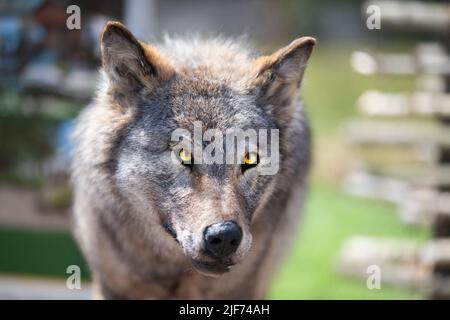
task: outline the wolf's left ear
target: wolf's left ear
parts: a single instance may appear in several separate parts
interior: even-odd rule
[[[155,48],[137,40],[127,28],[119,22],[109,21],[105,27],[102,35],[101,42],[102,60],[103,68],[115,89],[123,91],[122,93],[133,91],[143,86],[151,87],[156,85],[160,81],[169,78],[172,73],[172,69],[169,62],[160,55]]]
[[[290,105],[296,95],[301,84],[308,60],[316,42],[315,38],[309,37],[302,37],[295,40],[287,46],[270,55],[260,57],[255,59],[252,67],[255,73],[255,84],[259,91],[259,99],[263,99],[265,104],[269,104],[279,108],[283,106]]]

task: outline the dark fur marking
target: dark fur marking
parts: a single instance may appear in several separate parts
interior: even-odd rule
[[[178,242],[177,236],[172,224],[171,221],[170,222],[168,218],[163,225],[164,225],[164,228],[168,234],[172,236],[175,240],[176,241]]]

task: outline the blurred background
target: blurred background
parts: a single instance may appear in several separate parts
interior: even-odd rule
[[[89,271],[71,235],[70,222],[71,187],[68,179],[71,147],[69,138],[75,117],[93,95],[100,61],[99,37],[106,20],[113,19],[122,21],[143,41],[158,41],[164,33],[238,36],[245,33],[262,52],[268,53],[303,35],[315,36],[318,42],[307,71],[302,94],[306,104],[314,135],[314,164],[310,194],[294,249],[275,280],[269,294],[271,299],[414,299],[450,297],[450,169],[450,9],[448,1],[414,1],[250,0],[246,1],[154,0],[88,1],[0,0],[0,298],[89,298]],[[81,268],[82,290],[66,289],[67,269],[72,264]],[[76,9],[70,5],[79,6],[81,28],[77,28]]]

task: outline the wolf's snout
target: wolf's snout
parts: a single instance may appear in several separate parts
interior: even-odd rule
[[[219,223],[213,224],[209,226],[205,229],[204,236],[204,241],[205,249],[210,253],[217,258],[225,258],[234,253],[238,248],[242,238],[242,229],[236,222],[232,221],[227,221]]]

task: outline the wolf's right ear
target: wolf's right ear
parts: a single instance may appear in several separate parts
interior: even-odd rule
[[[258,98],[262,100],[264,105],[272,106],[272,112],[281,116],[288,116],[292,110],[291,105],[297,95],[302,82],[307,63],[316,42],[315,38],[307,37],[302,37],[293,41],[287,46],[280,49],[271,55],[258,57],[253,62],[253,74],[255,74],[254,86],[260,90]]]
[[[137,40],[127,28],[122,23],[110,21],[106,25],[103,32],[101,40],[102,63],[103,68],[112,84],[114,88],[125,92],[135,91],[143,86],[151,88],[158,84],[161,81],[167,80],[173,73],[170,63],[159,54],[156,49],[151,46]]]

